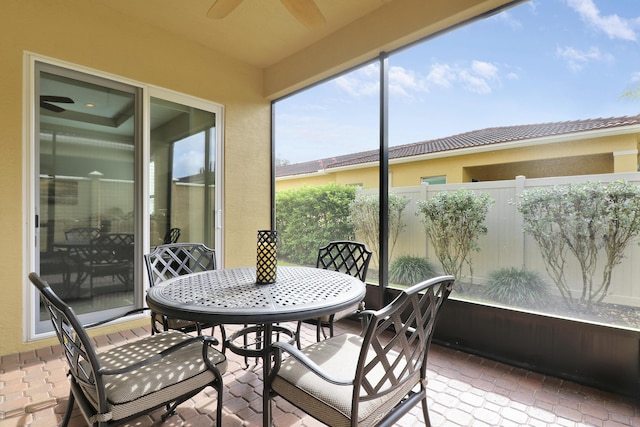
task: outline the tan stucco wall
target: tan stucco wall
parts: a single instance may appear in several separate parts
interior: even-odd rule
[[[0,155],[4,161],[0,172],[0,220],[3,230],[0,257],[3,261],[0,277],[2,285],[0,332],[0,355],[42,346],[52,340],[23,344],[24,291],[29,284],[26,278],[26,248],[23,242],[25,227],[22,208],[24,177],[27,171],[23,169],[23,60],[25,51],[31,52],[141,82],[155,85],[222,104],[225,108],[225,190],[226,194],[225,231],[225,261],[227,266],[249,265],[255,261],[255,230],[269,227],[270,103],[262,97],[262,71],[216,54],[195,43],[185,40],[82,0],[55,2],[44,0],[3,0],[0,21],[0,94],[0,114],[2,126],[0,133]]]

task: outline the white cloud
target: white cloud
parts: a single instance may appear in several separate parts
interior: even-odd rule
[[[335,82],[338,88],[350,95],[356,97],[374,95],[378,94],[378,82],[379,78],[378,65],[372,64],[349,74],[338,77]]]
[[[465,88],[471,92],[482,94],[487,94],[492,92],[491,87],[486,79],[463,70],[459,75],[460,79],[463,83]]]
[[[430,71],[427,75],[426,80],[428,85],[434,85],[444,87],[446,88],[451,86],[456,80],[456,73],[450,65],[444,64],[433,64]]]
[[[629,20],[622,18],[616,14],[606,16],[602,16],[599,10],[593,0],[567,0],[568,5],[576,11],[585,22],[593,26],[607,35],[611,39],[619,39],[633,41],[637,40],[636,34]]]
[[[640,71],[632,73],[630,80],[633,84],[634,83],[640,82]]]
[[[495,87],[500,85],[500,68],[494,64],[485,61],[473,60],[469,66],[459,65],[453,66],[446,64],[434,64],[426,77],[427,88],[435,86],[446,88],[459,84],[464,88],[473,93],[484,94],[492,93]],[[517,75],[510,73],[509,79],[516,79]]]
[[[613,59],[610,54],[603,53],[596,47],[592,47],[586,51],[570,47],[557,47],[556,52],[557,56],[567,61],[569,68],[575,71],[581,70],[587,63],[592,62],[612,61]]]
[[[445,89],[453,87],[457,85],[473,93],[486,94],[490,93],[501,83],[500,68],[496,65],[487,61],[473,60],[470,64],[454,65],[439,63],[432,64],[428,73],[422,75],[414,70],[397,66],[390,67],[389,74],[389,88],[392,95],[398,96],[408,99],[413,98],[416,94],[427,92],[437,87]],[[375,64],[341,77],[335,80],[336,87],[351,97],[376,96],[379,92],[378,82],[379,76],[379,67]],[[512,72],[505,76],[510,80],[515,80],[519,77]]]
[[[339,89],[351,96],[355,97],[368,96],[377,96],[379,93],[379,65],[373,64],[356,71],[347,75],[337,78],[335,82]],[[395,66],[389,68],[389,89],[392,94],[408,98],[412,97],[412,93],[418,91],[422,90],[415,72],[406,68]]]
[[[409,98],[411,97],[410,91],[420,91],[420,85],[416,78],[415,72],[406,69],[402,67],[392,66],[389,71],[389,89],[391,94],[397,95]]]
[[[498,67],[490,63],[482,61],[474,60],[471,65],[471,70],[481,78],[488,80],[494,80],[498,78]]]

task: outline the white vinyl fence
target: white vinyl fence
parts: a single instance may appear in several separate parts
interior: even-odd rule
[[[519,176],[514,180],[458,184],[426,185],[407,187],[394,187],[389,190],[410,200],[403,214],[406,226],[399,237],[392,255],[392,260],[401,255],[409,255],[429,258],[433,265],[442,268],[429,243],[420,217],[416,215],[418,200],[426,200],[436,193],[443,191],[453,191],[462,188],[488,194],[495,202],[490,208],[486,222],[488,233],[480,238],[480,251],[472,254],[473,277],[469,277],[468,269],[463,270],[463,282],[481,285],[486,284],[489,273],[498,269],[511,267],[522,268],[540,273],[546,280],[551,291],[555,291],[555,286],[547,273],[537,245],[533,239],[522,231],[522,217],[512,203],[523,191],[535,187],[548,187],[557,185],[590,181],[607,182],[622,180],[640,185],[640,173],[626,173],[550,178],[527,179]],[[628,245],[623,262],[615,267],[611,286],[604,302],[640,307],[640,283],[636,282],[640,274],[640,249],[638,238]],[[582,289],[582,279],[577,262],[570,257],[566,274],[573,294],[579,296]],[[367,194],[377,194],[377,189],[362,191]],[[600,281],[600,272],[595,280]]]

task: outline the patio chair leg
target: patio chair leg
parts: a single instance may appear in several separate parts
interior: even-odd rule
[[[296,332],[296,344],[298,349],[301,349],[301,340],[300,335],[301,337],[302,323],[304,322],[299,321],[297,325]]]
[[[424,419],[424,423],[426,427],[431,427],[427,404],[427,400],[426,395],[422,400],[422,406]]]
[[[216,427],[221,427],[222,425],[222,417],[223,403],[222,399],[223,393],[223,385],[221,381],[220,381],[216,387],[217,395],[216,421]]]
[[[219,324],[218,326],[220,330],[221,334],[222,352],[224,354],[226,354],[226,331],[223,324]],[[214,335],[214,331],[215,327],[214,325],[212,328],[212,336]]]
[[[61,427],[67,427],[71,417],[73,411],[75,400],[75,398],[72,391],[70,391],[68,399],[67,407],[64,414],[63,421],[62,419]]]

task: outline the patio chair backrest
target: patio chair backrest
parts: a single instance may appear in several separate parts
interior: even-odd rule
[[[454,283],[454,276],[441,276],[417,284],[401,292],[391,303],[378,311],[366,310],[359,313],[363,318],[364,326],[361,335],[346,332],[309,345],[301,350],[285,342],[273,342],[274,356],[274,368],[266,383],[272,395],[278,395],[325,424],[335,426],[392,426],[421,401],[425,425],[430,426],[426,393],[427,371],[427,356],[435,326],[441,309],[451,293]]]
[[[88,242],[92,239],[100,235],[100,229],[91,227],[76,227],[65,231],[65,240],[72,242]]]
[[[172,244],[177,242],[181,234],[181,229],[179,228],[171,228],[167,233],[164,238],[163,240],[163,244]]]
[[[99,371],[100,363],[91,339],[77,317],[73,309],[57,296],[47,283],[35,274],[31,273],[29,278],[39,291],[41,296],[41,300],[50,316],[54,329],[62,348],[69,369],[69,373],[84,392],[95,397],[98,414],[108,412],[108,408],[102,377]]]
[[[129,263],[133,262],[134,238],[133,234],[125,233],[112,233],[108,234],[103,234],[90,240],[91,257],[94,264],[98,264]]]
[[[216,268],[215,250],[208,247],[201,243],[177,243],[157,246],[151,253],[143,255],[148,274],[150,286],[153,286],[165,280],[186,274],[217,269]]]
[[[319,249],[317,259],[316,267],[345,273],[358,278],[364,282],[365,281],[372,253],[363,243],[352,241],[343,240],[341,241],[332,241]]]
[[[201,243],[176,243],[157,246],[151,253],[143,255],[149,279],[149,285],[153,286],[163,281],[187,274],[212,270],[216,269],[215,251]],[[201,328],[219,326],[224,340],[226,334],[223,325],[198,323],[179,319],[172,319],[151,311],[151,324],[153,333],[157,333],[163,330],[175,329],[187,332],[194,330],[201,334]]]
[[[358,419],[358,407],[368,401],[383,398],[387,396],[404,396],[417,386],[421,384],[423,394],[426,382],[427,357],[435,325],[443,305],[448,298],[453,288],[454,278],[450,276],[443,276],[421,282],[405,290],[393,301],[385,307],[377,311],[366,310],[361,313],[365,318],[365,327],[363,335],[363,341],[355,378],[352,400],[353,404],[352,417]],[[399,412],[406,413],[409,408],[398,407]],[[379,413],[384,414],[384,407]]]

